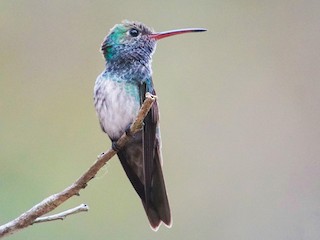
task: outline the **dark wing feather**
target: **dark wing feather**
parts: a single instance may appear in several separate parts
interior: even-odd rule
[[[153,176],[154,164],[155,149],[156,141],[156,131],[158,119],[158,111],[157,102],[155,102],[144,120],[143,134],[142,139],[144,162],[143,160],[145,191],[145,200],[146,208],[150,208],[150,202],[152,201],[151,196],[152,196],[151,192],[152,174]],[[144,100],[146,92],[150,92],[151,94],[155,95],[155,91],[149,87],[144,83],[141,89],[141,98]]]
[[[159,111],[157,101],[155,101],[152,107],[144,120],[144,126],[142,135],[144,159],[143,164],[144,168],[145,198],[144,206],[148,216],[151,226],[155,229],[157,229],[159,225],[161,219],[167,226],[171,226],[171,213],[167,196],[164,179],[162,171],[161,161],[160,136],[160,131],[157,136],[159,116]],[[151,88],[146,87],[142,87],[142,91],[145,89],[145,91],[140,94],[142,95],[144,100],[145,92],[151,92],[152,95],[157,95],[151,84]]]

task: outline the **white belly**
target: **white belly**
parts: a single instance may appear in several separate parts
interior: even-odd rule
[[[113,140],[118,139],[125,131],[128,126],[134,121],[136,117],[140,107],[139,98],[139,90],[137,85],[107,80],[102,78],[102,76],[99,76],[96,82],[95,89],[95,105],[96,109],[101,125],[103,129],[109,136]]]

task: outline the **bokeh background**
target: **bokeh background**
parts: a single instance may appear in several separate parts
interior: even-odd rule
[[[207,33],[183,35],[160,41],[153,59],[154,79],[161,107],[161,124],[163,139],[164,172],[173,214],[173,228],[161,227],[157,234],[150,229],[141,203],[122,170],[117,158],[112,159],[82,193],[58,208],[56,212],[84,203],[90,204],[90,211],[60,221],[32,226],[10,237],[9,239],[187,239],[292,239],[320,239],[320,53],[319,49],[320,33],[319,1],[252,1],[248,0],[234,1],[88,1],[84,0],[74,1],[17,1],[1,0],[0,5],[0,224],[4,223],[16,217],[44,198],[63,189],[74,181],[95,159],[98,154],[110,148],[110,142],[100,129],[92,101],[94,80],[104,67],[104,62],[99,50],[100,43],[111,27],[123,19],[139,20],[160,31],[185,27],[203,27],[209,29]]]

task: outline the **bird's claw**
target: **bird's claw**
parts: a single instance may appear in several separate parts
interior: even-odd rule
[[[112,141],[112,149],[117,152],[120,151],[120,148],[118,144],[117,145],[117,141]]]
[[[128,137],[132,137],[133,135],[131,129],[131,124],[129,124],[126,129],[125,132]]]

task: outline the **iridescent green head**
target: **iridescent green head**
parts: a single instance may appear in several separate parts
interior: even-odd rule
[[[132,22],[125,19],[123,22],[114,26],[104,40],[102,44],[101,49],[105,57],[106,61],[111,61],[115,58],[119,58],[130,60],[130,59],[145,60],[149,59],[154,51],[156,44],[156,39],[148,37],[153,34],[153,30],[141,23],[137,22]]]

